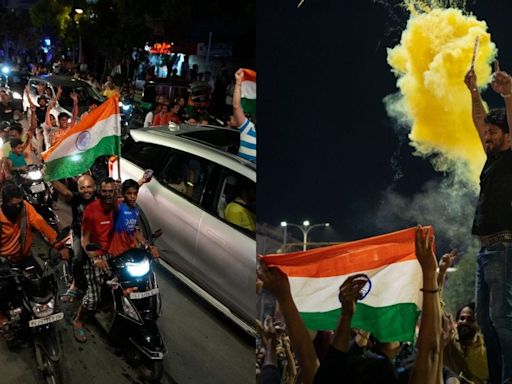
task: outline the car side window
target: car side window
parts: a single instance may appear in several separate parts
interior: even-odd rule
[[[170,190],[180,195],[195,204],[200,205],[205,189],[206,184],[214,166],[210,161],[204,159],[185,152],[171,149],[171,155],[167,164],[157,177],[160,183]]]
[[[156,144],[141,142],[136,142],[132,140],[126,142],[122,149],[122,157],[135,164],[144,170],[147,169],[152,169],[156,171],[158,162],[165,158],[167,148]]]
[[[212,206],[211,213],[233,226],[247,234],[254,235],[256,228],[256,183],[245,177],[230,170],[223,168],[221,172]]]

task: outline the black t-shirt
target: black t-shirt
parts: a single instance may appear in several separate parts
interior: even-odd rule
[[[13,119],[13,109],[12,104],[10,101],[6,104],[8,105],[4,105],[3,103],[0,103],[0,120],[3,121],[8,121]]]
[[[45,108],[37,107],[36,106],[35,114],[36,112],[37,124],[38,126],[45,122],[46,114],[47,110],[47,106],[43,107]]]
[[[314,384],[337,384],[341,383],[354,384],[365,384],[369,383],[376,384],[398,384],[397,376],[393,366],[387,357],[368,351],[364,351],[363,353],[352,350],[349,352],[342,352],[330,346],[325,358],[321,363],[314,380]]]
[[[84,199],[78,192],[73,192],[73,196],[69,203],[72,209],[72,222],[71,226],[75,236],[81,236],[81,228],[84,210],[87,205],[95,200],[95,196],[88,200]]]
[[[512,150],[508,150],[489,155],[482,171],[480,178],[480,193],[472,229],[472,234],[483,236],[494,234],[501,231],[508,230],[512,231],[512,208],[511,204],[512,196]]]

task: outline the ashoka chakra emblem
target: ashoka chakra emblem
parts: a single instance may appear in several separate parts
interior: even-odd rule
[[[91,138],[91,135],[89,131],[83,131],[83,132],[79,134],[76,140],[76,145],[77,149],[82,151],[88,148],[89,143]]]

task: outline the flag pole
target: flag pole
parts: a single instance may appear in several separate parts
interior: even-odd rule
[[[116,103],[118,112],[117,125],[118,130],[117,151],[117,164],[118,180],[121,181],[121,168],[120,164],[121,154],[121,121],[119,105],[119,101],[117,99]]]

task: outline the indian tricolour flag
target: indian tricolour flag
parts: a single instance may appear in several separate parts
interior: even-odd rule
[[[244,77],[241,86],[241,101],[242,107],[245,113],[249,113],[254,115],[256,111],[256,71],[248,69],[243,69]]]
[[[413,341],[416,323],[420,312],[421,302],[422,273],[421,268],[415,256],[415,227],[405,230],[347,243],[301,252],[263,256],[263,261],[270,266],[276,266],[288,275],[293,299],[307,328],[314,330],[332,330],[336,328],[341,314],[340,303],[338,298],[339,288],[346,278],[354,274],[363,273],[370,278],[371,288],[367,296],[356,304],[356,312],[352,320],[352,327],[370,331],[381,342],[396,341]]]
[[[79,123],[67,131],[55,144],[42,154],[44,160],[46,164],[46,178],[51,181],[78,175],[88,170],[98,156],[120,154],[120,125],[119,100],[118,96],[112,96],[82,119]]]

